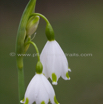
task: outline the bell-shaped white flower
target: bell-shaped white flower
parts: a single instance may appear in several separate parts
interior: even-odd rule
[[[55,85],[56,85],[58,80],[60,76],[64,79],[66,80],[70,80],[70,78],[68,74],[68,71],[71,71],[69,67],[68,69],[68,62],[66,57],[63,51],[60,46],[57,42],[58,41],[55,40],[51,41],[47,41],[47,42],[42,51],[40,57],[41,62],[43,66],[43,71],[44,75],[48,78],[50,77],[52,79],[52,83]]]
[[[36,104],[48,104],[48,103],[50,100],[52,104],[59,104],[56,99],[55,93],[53,88],[49,81],[47,79],[43,74],[36,74],[32,79],[29,84],[26,90],[26,91],[25,95],[24,100],[21,101],[21,103],[30,104],[34,104],[32,103],[36,102]]]

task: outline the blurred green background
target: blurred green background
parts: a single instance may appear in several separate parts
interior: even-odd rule
[[[74,0],[37,0],[36,11],[37,12],[44,14],[49,20],[52,25],[55,32],[55,37],[58,42],[64,51],[67,55],[67,60],[68,58],[69,65],[72,71],[72,72],[68,74],[70,75],[71,79],[70,81],[66,81],[61,78],[59,79],[58,84],[57,86],[53,86],[55,90],[57,98],[60,103],[61,104],[103,104],[103,48],[103,1],[101,0],[86,0],[82,1]],[[18,104],[18,83],[16,61],[16,57],[14,56],[10,56],[10,53],[15,52],[15,46],[17,31],[20,19],[23,11],[25,7],[29,0],[13,0],[5,1],[1,0],[0,3],[0,59],[0,104]],[[24,57],[25,79],[25,86],[27,87],[28,84],[32,77],[34,76],[35,72],[35,66],[37,61],[37,57]],[[33,41],[36,43],[38,47],[40,52],[41,52],[47,40],[45,34],[45,25],[46,25],[43,19],[41,19],[40,22],[36,37]],[[90,53],[93,55],[91,56],[72,56],[68,54],[74,54],[72,53],[81,54],[81,53],[86,54]],[[33,54],[35,53],[35,49],[31,45],[27,53]]]

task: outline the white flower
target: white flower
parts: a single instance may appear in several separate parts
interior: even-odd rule
[[[21,101],[21,103],[29,104],[33,104],[33,102],[36,102],[36,104],[48,104],[48,103],[50,100],[52,104],[59,104],[56,99],[54,90],[52,86],[45,76],[42,74],[36,74],[32,79],[29,84],[26,90],[26,91],[25,95],[24,100]]]
[[[52,79],[52,83],[55,85],[56,85],[58,80],[60,76],[64,79],[66,80],[70,80],[70,78],[68,74],[68,71],[72,71],[68,68],[68,62],[66,57],[63,51],[60,46],[57,42],[58,41],[52,40],[54,41],[47,41],[47,42],[42,51],[40,57],[41,62],[43,65],[43,71],[44,75],[48,78],[50,77]]]

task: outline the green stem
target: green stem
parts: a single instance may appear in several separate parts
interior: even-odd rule
[[[26,7],[22,15],[18,30],[17,34],[16,45],[16,56],[17,54],[16,58],[17,62],[18,74],[18,83],[19,97],[19,104],[21,104],[20,101],[21,100],[24,98],[25,89],[24,82],[24,77],[23,62],[23,57],[22,56],[18,56],[18,54],[24,54],[25,51],[24,46],[24,42],[26,35],[26,26],[29,16],[34,12],[35,8],[36,0],[29,0],[29,2]]]
[[[23,67],[22,69],[18,69],[18,81],[19,93],[19,104],[21,104],[20,101],[21,100],[23,99],[25,91],[24,78],[24,72]]]
[[[29,44],[32,44],[34,47],[37,53],[38,61],[40,61],[40,56],[39,51],[35,43],[31,41],[28,41],[25,45],[25,46]]]
[[[55,40],[54,33],[54,31],[50,23],[47,18],[43,15],[39,13],[35,13],[31,14],[29,18],[33,16],[39,16],[43,18],[46,22],[47,24],[46,23],[46,28],[45,32],[48,40],[51,41]]]
[[[51,24],[50,23],[47,18],[43,15],[39,13],[35,13],[31,14],[31,16],[29,18],[33,16],[39,16],[43,18],[46,22],[47,24]]]

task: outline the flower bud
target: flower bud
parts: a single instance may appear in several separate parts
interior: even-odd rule
[[[26,28],[26,34],[29,36],[31,36],[36,30],[38,26],[39,22],[39,16],[34,16],[30,17],[30,18],[27,23]]]

